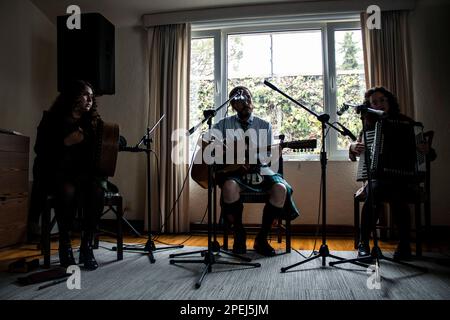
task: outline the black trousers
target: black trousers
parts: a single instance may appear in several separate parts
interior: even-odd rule
[[[408,200],[414,197],[415,192],[414,187],[406,183],[398,182],[393,182],[373,180],[372,185],[374,208],[373,213],[370,209],[369,198],[368,195],[363,206],[361,220],[361,228],[360,241],[365,244],[369,244],[370,233],[378,220],[380,212],[381,212],[383,203],[389,203],[392,214],[399,233],[400,243],[407,244],[409,245],[411,228],[410,215]],[[365,189],[367,195],[369,194],[368,184]]]
[[[70,233],[73,228],[78,207],[82,209],[82,216],[81,227],[83,233],[91,235],[95,232],[104,207],[104,192],[99,182],[92,178],[75,178],[73,179],[64,179],[60,180],[56,183],[54,193],[56,198],[55,213],[58,225],[60,236],[60,242],[70,243]]]

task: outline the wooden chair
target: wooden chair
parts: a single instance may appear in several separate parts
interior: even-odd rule
[[[52,194],[47,197],[45,208],[42,214],[41,233],[41,251],[44,258],[44,268],[50,268],[51,244],[51,231],[56,223],[55,217],[51,218],[51,210],[55,208],[55,198]],[[105,192],[104,205],[106,209],[102,214],[102,216],[111,210],[116,214],[117,228],[117,232],[116,236],[117,242],[117,260],[123,260],[123,243],[122,220],[123,213],[122,202],[122,196],[118,193]],[[98,248],[98,235],[95,236],[94,247]]]
[[[411,231],[415,233],[416,249],[416,256],[422,256],[422,244],[424,237],[424,233],[429,234],[431,226],[431,208],[430,177],[430,171],[431,167],[430,163],[434,160],[435,156],[433,153],[425,157],[426,165],[426,174],[422,181],[419,182],[417,186],[416,193],[408,200],[408,204],[414,205],[414,221],[415,227]],[[357,191],[354,195],[354,245],[356,249],[359,243],[360,223],[360,204],[365,202],[366,196],[364,192],[359,193]],[[392,231],[393,221],[391,213],[388,218],[385,216],[381,216],[376,228],[381,231],[381,238],[385,238],[387,234],[387,231]],[[425,140],[431,150],[434,131],[426,131],[424,135]],[[422,223],[422,205],[424,209],[423,211],[425,226]]]
[[[282,237],[284,233],[286,240],[286,253],[291,253],[291,225],[290,220],[285,220],[283,225],[283,219],[279,218],[277,226],[277,239],[278,243],[282,243]],[[264,192],[243,191],[245,192],[241,192],[241,199],[243,203],[266,203],[269,198],[269,193]],[[230,231],[226,226],[224,222],[223,241],[223,248],[228,251],[228,235]],[[278,173],[283,175],[283,159],[282,154],[280,154],[279,163]],[[281,135],[278,137],[281,143],[284,142],[285,135]]]

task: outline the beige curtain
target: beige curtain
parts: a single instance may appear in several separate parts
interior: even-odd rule
[[[152,183],[151,189],[152,197],[152,230],[158,230],[163,226],[162,232],[184,232],[189,230],[187,183],[183,192],[174,206],[188,171],[187,139],[172,141],[172,134],[176,129],[187,129],[189,116],[188,110],[189,98],[190,24],[170,25],[153,27],[148,30],[149,88],[148,125],[152,126],[164,113],[165,117],[154,136],[152,147],[159,159],[159,169],[154,156],[151,163]],[[177,153],[178,159],[172,159],[172,151],[177,146],[181,152]]]
[[[415,115],[412,88],[412,76],[410,52],[410,45],[408,27],[408,11],[381,11],[381,29],[371,29],[367,28],[368,13],[361,13],[361,23],[365,64],[366,84],[368,88],[376,86],[384,86],[398,97],[401,112],[413,118]]]

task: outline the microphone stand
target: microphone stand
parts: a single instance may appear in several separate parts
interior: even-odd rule
[[[183,248],[183,245],[168,246],[159,248],[156,247],[152,238],[151,227],[152,227],[151,220],[151,188],[150,165],[150,153],[153,152],[151,148],[152,139],[151,134],[153,133],[165,116],[164,113],[158,121],[151,129],[148,127],[145,135],[141,139],[139,143],[134,147],[128,148],[124,148],[124,151],[137,152],[145,152],[146,155],[147,175],[147,229],[148,227],[147,234],[148,239],[144,247],[138,246],[124,246],[123,251],[131,251],[140,252],[144,254],[147,254],[151,264],[156,262],[153,254],[154,251],[165,250],[177,248]],[[145,144],[145,148],[141,148],[141,144]]]
[[[322,257],[322,266],[326,266],[326,258],[329,257],[340,260],[343,260],[343,258],[330,254],[328,246],[326,242],[326,220],[327,216],[326,197],[326,174],[327,156],[325,144],[325,134],[327,125],[345,136],[349,136],[349,130],[345,131],[329,123],[330,116],[327,114],[323,114],[319,115],[314,112],[282,91],[266,80],[264,84],[268,86],[272,89],[278,92],[311,114],[314,115],[321,124],[322,130],[322,149],[320,154],[321,170],[322,214],[322,243],[318,254],[315,256],[289,266],[281,268],[281,272],[284,273],[288,270],[297,266]]]
[[[371,169],[371,158],[369,153],[370,151],[368,147],[365,147],[364,154],[367,171],[367,186],[368,188],[366,202],[369,206],[369,219],[371,226],[374,246],[371,251],[370,255],[365,256],[353,259],[346,259],[339,261],[334,261],[329,263],[330,266],[346,263],[350,263],[358,265],[362,265],[358,262],[367,262],[369,263],[375,259],[375,271],[378,276],[379,272],[379,264],[380,260],[385,260],[397,263],[398,264],[415,268],[423,272],[428,272],[427,268],[417,266],[384,256],[378,244],[378,238],[376,230],[376,222],[374,218],[375,205],[373,193],[373,182]],[[374,109],[366,108],[360,108],[361,115],[364,141],[366,144],[367,138],[367,130],[365,118],[366,114],[374,114],[380,117],[387,116],[382,113],[376,113],[372,111]]]
[[[171,259],[169,264],[182,263],[199,263],[206,264],[198,280],[195,285],[196,289],[200,288],[202,282],[207,273],[212,272],[212,266],[215,264],[232,265],[242,265],[256,267],[261,267],[260,263],[250,263],[251,259],[244,257],[222,250],[216,239],[216,186],[214,173],[215,171],[215,161],[210,165],[208,165],[208,232],[208,246],[207,250],[203,250],[177,254],[172,254],[168,257],[172,258],[196,253],[200,253],[205,259],[199,260],[182,259],[182,260]],[[204,119],[198,124],[189,130],[190,134],[194,133],[204,122],[207,122],[209,132],[211,132],[212,126],[212,118],[216,116],[217,112],[229,103],[233,99],[241,93],[238,92],[216,109],[212,109],[204,110]],[[214,253],[218,254],[221,252],[248,262],[217,261]]]

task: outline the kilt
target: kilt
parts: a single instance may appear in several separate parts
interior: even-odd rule
[[[273,185],[278,183],[283,184],[286,188],[287,192],[284,207],[284,215],[280,217],[284,219],[293,220],[300,215],[299,211],[292,197],[293,190],[289,183],[285,180],[281,174],[276,173],[272,175],[262,175],[263,181],[257,184],[249,183],[242,175],[238,174],[231,175],[225,178],[225,180],[233,180],[237,182],[244,191],[251,191],[261,193],[265,192],[269,192]]]

